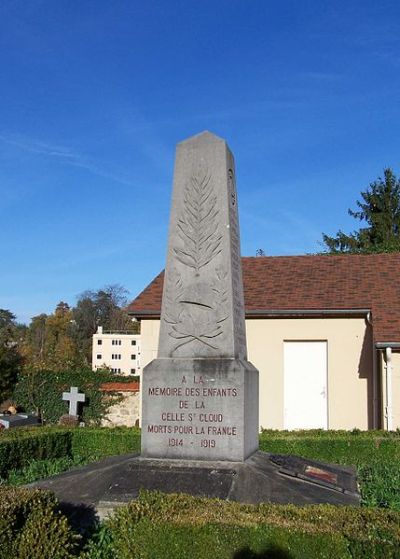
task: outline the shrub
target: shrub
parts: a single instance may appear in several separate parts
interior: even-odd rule
[[[11,479],[17,479],[17,472],[23,472],[22,478],[29,476],[29,481],[34,481],[32,474],[35,469],[38,475],[35,479],[42,477],[46,468],[52,476],[50,462],[55,461],[56,467],[63,460],[69,460],[71,466],[97,460],[107,456],[136,452],[140,451],[140,429],[119,427],[113,429],[109,428],[68,428],[57,426],[58,427],[22,428],[2,431],[0,435],[0,478],[6,479],[11,475]]]
[[[21,470],[14,469],[8,472],[7,481],[7,485],[23,485],[31,483],[38,480],[44,479],[48,477],[53,476],[71,469],[79,465],[79,461],[68,457],[64,457],[60,458],[57,458],[41,460],[33,460],[25,467]]]
[[[356,466],[363,504],[367,506],[375,506],[394,509],[400,511],[400,432],[372,431],[325,431],[321,430],[292,432],[284,431],[268,431],[264,430],[260,436],[260,449],[267,452],[279,454],[293,454],[316,460]]]
[[[197,498],[186,495],[165,495],[155,492],[142,492],[139,499],[118,510],[112,518],[105,522],[105,527],[109,530],[108,545],[119,559],[137,557],[153,559],[189,557],[199,559],[211,557],[228,558],[272,557],[303,558],[398,557],[398,547],[400,543],[400,514],[374,509],[347,507],[335,507],[331,505],[314,505],[305,507],[265,504],[254,506],[211,499]]]
[[[68,559],[74,556],[77,549],[78,536],[72,532],[67,520],[57,509],[57,503],[55,498],[50,492],[28,489],[5,488],[0,489],[0,559],[12,557],[19,559]]]
[[[20,429],[2,431],[0,435],[0,478],[6,478],[10,470],[20,470],[27,466],[33,460],[39,460],[66,457],[71,455],[71,432],[67,430],[35,427],[30,429]]]
[[[72,434],[72,446],[71,450],[73,458],[87,462],[97,460],[107,456],[126,454],[136,452],[140,452],[140,430],[136,428],[119,427],[111,428],[103,427],[105,428],[84,428],[74,430]]]

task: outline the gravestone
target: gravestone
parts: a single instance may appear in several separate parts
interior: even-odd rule
[[[4,426],[6,429],[18,427],[22,427],[36,425],[40,425],[40,421],[38,417],[34,415],[21,413],[17,413],[15,414],[0,414],[0,424]]]
[[[63,392],[62,399],[69,402],[69,415],[74,416],[78,416],[78,402],[85,402],[85,394],[78,392],[78,387],[71,387],[69,392]]]
[[[258,449],[258,371],[247,361],[247,357],[235,170],[233,155],[225,141],[207,131],[178,144],[176,156],[166,271],[164,282],[158,355],[143,371],[142,386],[142,458],[175,458],[179,459],[243,461]]]

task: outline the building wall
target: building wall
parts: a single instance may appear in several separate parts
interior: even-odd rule
[[[141,375],[141,335],[127,334],[112,332],[105,332],[99,327],[98,332],[93,335],[92,348],[92,367],[94,370],[103,366],[108,366],[115,372],[126,375],[130,374]]]
[[[284,429],[283,378],[284,372],[283,353],[284,341],[327,341],[328,361],[328,429],[365,429],[372,428],[373,382],[373,353],[371,329],[363,318],[309,318],[293,319],[283,318],[281,319],[246,319],[246,328],[249,359],[259,371],[260,427],[276,429]],[[141,324],[142,362],[143,367],[156,357],[159,331],[159,320],[143,320]]]
[[[284,372],[283,351],[284,341],[327,341],[328,389],[328,429],[367,429],[372,427],[372,350],[372,339],[370,329],[363,318],[333,318],[309,319],[260,319],[246,320],[247,337],[249,360],[258,368],[260,375],[259,393],[260,397],[260,425],[267,428],[280,429],[284,427],[283,378]]]

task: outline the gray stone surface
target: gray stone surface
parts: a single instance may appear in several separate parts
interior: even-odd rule
[[[247,361],[236,359],[209,359],[157,359],[151,364],[150,374],[146,371],[146,380],[143,384],[142,409],[142,456],[152,458],[162,457],[167,458],[177,457],[190,459],[223,460],[242,461],[258,449],[258,371]]]
[[[63,505],[72,510],[82,508],[85,514],[89,507],[94,507],[101,516],[137,497],[140,489],[157,490],[169,493],[182,493],[254,504],[265,502],[302,505],[321,503],[329,503],[337,505],[358,505],[360,502],[354,469],[298,458],[293,469],[288,463],[284,469],[273,461],[274,456],[258,451],[244,462],[211,461],[161,460],[143,459],[135,454],[108,458],[96,463],[31,484],[31,486],[52,490]],[[307,479],[297,476],[299,469],[304,472],[308,466],[322,470],[328,469],[336,474],[337,483],[325,484],[314,478]]]
[[[85,394],[78,392],[78,387],[71,387],[69,392],[63,392],[62,397],[63,401],[69,401],[69,415],[76,416],[78,415],[78,403],[85,402]]]
[[[144,368],[142,379],[142,457],[163,458],[242,461],[258,448],[258,372],[247,360],[244,308],[235,172],[233,156],[225,141],[208,132],[204,132],[177,145],[167,259],[162,305],[158,358]]]
[[[12,415],[4,414],[0,414],[0,424],[4,426],[6,429],[10,428],[39,425],[40,421],[38,417],[34,415],[20,413]]]
[[[240,245],[234,159],[225,141],[208,132],[204,132],[177,145],[171,213],[170,217],[168,251],[162,305],[158,357],[234,357],[247,359],[243,291],[240,252]]]

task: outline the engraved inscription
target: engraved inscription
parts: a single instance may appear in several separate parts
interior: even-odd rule
[[[233,303],[233,317],[235,337],[235,342],[239,353],[246,356],[246,342],[244,316],[244,302],[243,297],[240,252],[240,245],[238,219],[236,200],[236,188],[233,170],[229,168],[228,175],[228,186],[231,197],[230,216],[230,231],[231,261],[232,267],[231,272]]]
[[[233,170],[229,168],[228,173],[228,190],[230,195],[232,207],[236,205],[236,191],[234,177]]]
[[[183,264],[194,269],[197,275],[200,269],[209,263],[221,250],[222,235],[218,231],[218,216],[219,210],[217,205],[210,173],[205,165],[199,164],[197,172],[192,175],[190,181],[186,186],[184,194],[182,215],[177,224],[178,234],[183,243],[183,248],[174,248],[177,259]]]
[[[218,448],[225,439],[235,439],[241,434],[241,430],[221,408],[226,401],[234,406],[240,395],[240,389],[235,386],[224,385],[220,386],[209,386],[210,379],[200,375],[183,374],[177,384],[165,385],[151,385],[147,387],[146,397],[152,400],[151,410],[156,410],[148,423],[144,427],[144,432],[150,436],[168,435],[168,438],[157,439],[159,444],[173,447],[213,449]]]

